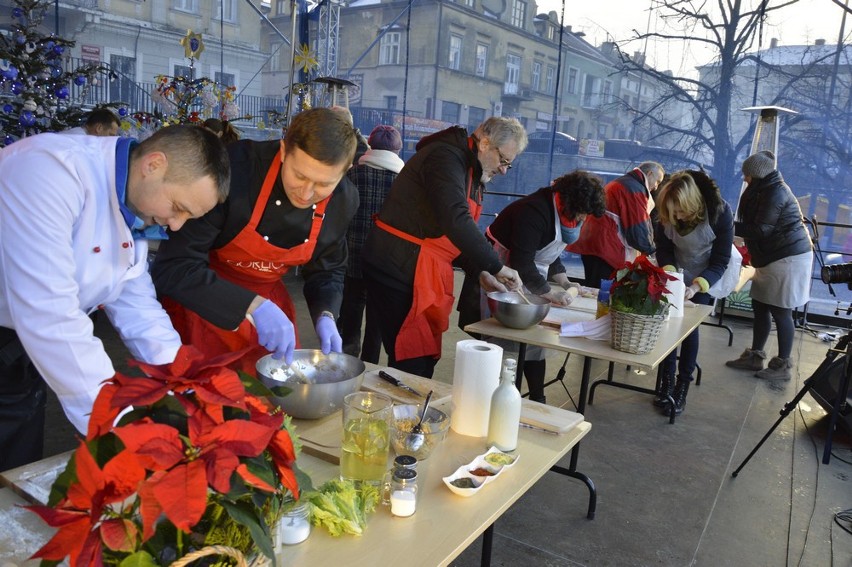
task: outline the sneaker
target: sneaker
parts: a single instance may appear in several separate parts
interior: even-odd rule
[[[763,364],[767,354],[763,351],[750,349],[746,348],[737,360],[726,361],[726,366],[733,368],[746,370],[759,371],[764,368]]]
[[[771,380],[787,380],[791,379],[791,375],[792,363],[790,358],[783,359],[778,357],[773,357],[769,362],[767,368],[755,373],[756,378]]]

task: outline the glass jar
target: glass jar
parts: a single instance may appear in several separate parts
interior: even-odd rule
[[[416,512],[417,496],[417,472],[410,469],[398,469],[393,472],[390,490],[390,500],[391,512],[394,516],[403,517],[407,517],[412,515]]]
[[[278,538],[281,544],[288,545],[292,545],[300,543],[307,539],[311,532],[310,515],[308,504],[300,504],[284,513],[278,523]]]

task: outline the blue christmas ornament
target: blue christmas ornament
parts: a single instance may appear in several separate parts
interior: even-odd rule
[[[69,96],[69,91],[67,87],[68,86],[63,85],[56,88],[55,93],[57,97],[64,100],[65,99]]]
[[[23,45],[27,41],[26,36],[22,34],[18,34],[15,38],[17,44]]]
[[[44,45],[45,51],[51,51],[55,45],[55,42],[51,40],[48,40]]]
[[[3,107],[3,112],[9,114],[7,113],[11,113],[14,109],[13,105],[9,103],[5,103]]]
[[[122,107],[118,109],[118,114],[123,117],[127,115],[127,109],[123,107]]]
[[[0,75],[7,79],[14,80],[17,76],[19,72],[15,66],[10,64],[8,67],[4,68],[0,71]]]
[[[7,146],[11,144],[15,141],[13,137],[10,135],[6,135],[4,139],[4,144]]]
[[[23,111],[20,116],[19,121],[22,127],[28,128],[34,126],[36,122],[36,118],[34,114],[30,111]]]
[[[51,75],[53,78],[57,78],[61,76],[63,72],[62,68],[58,66],[53,66],[55,67],[51,67]]]
[[[64,51],[64,47],[61,45],[55,45],[52,50],[56,55],[61,55]]]
[[[12,11],[12,16],[15,18],[19,18],[23,16],[23,10],[19,7],[14,7]]]
[[[77,75],[74,79],[74,83],[78,86],[82,86],[86,84],[87,80],[86,76],[82,75]]]
[[[16,95],[20,94],[23,90],[23,84],[19,81],[14,81],[11,86],[11,88],[12,92]]]

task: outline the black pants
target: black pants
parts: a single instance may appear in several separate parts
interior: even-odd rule
[[[0,470],[6,470],[27,464],[41,459],[43,454],[46,395],[46,385],[25,352],[15,332],[9,328],[0,327]]]
[[[595,288],[600,288],[600,284],[601,280],[611,279],[614,268],[598,256],[588,255],[580,255],[584,266],[585,286]]]
[[[364,331],[363,346],[361,344],[361,329],[367,298],[367,293],[363,279],[346,276],[345,281],[338,328],[343,342],[343,352],[356,357],[360,356],[361,360],[372,363],[377,364],[381,353],[382,344],[381,333],[378,326],[368,313]]]
[[[365,271],[364,280],[367,293],[367,319],[377,321],[385,351],[388,355],[388,366],[423,377],[432,378],[438,359],[430,356],[420,357],[397,361],[395,357],[395,342],[403,323],[411,308],[413,297],[412,291],[404,292],[384,284],[380,279],[372,277]]]

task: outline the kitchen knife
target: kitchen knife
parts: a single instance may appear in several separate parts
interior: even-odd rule
[[[402,389],[419,397],[422,397],[422,394],[409,386],[408,386],[398,379],[382,370],[378,372],[380,378]]]

